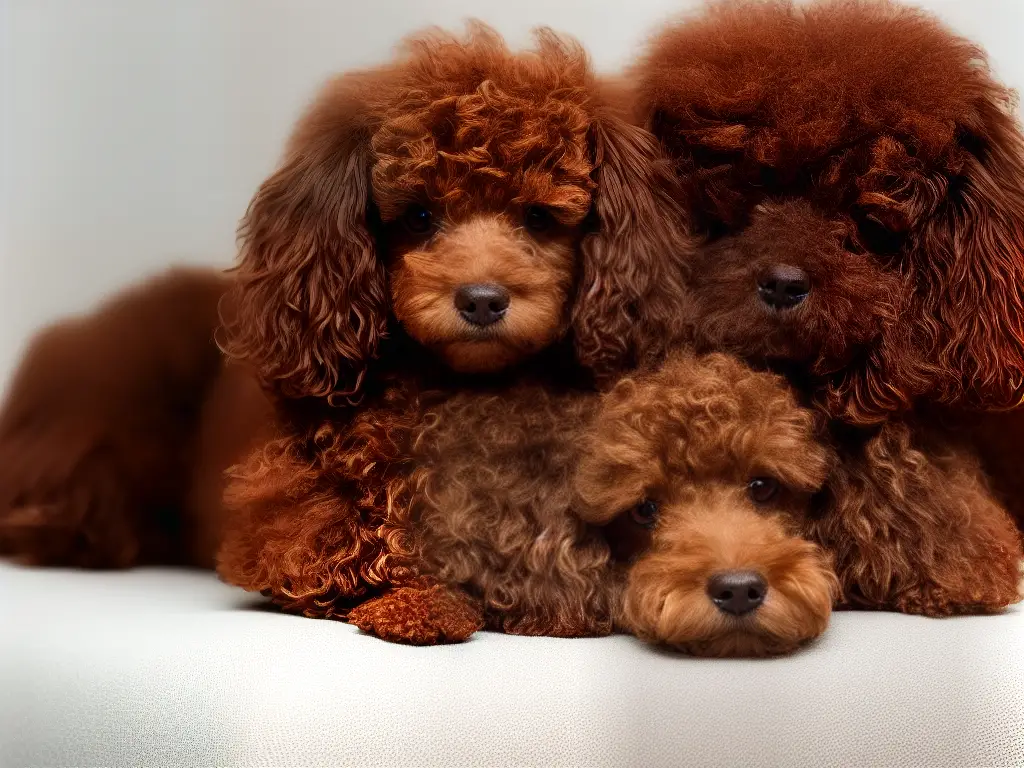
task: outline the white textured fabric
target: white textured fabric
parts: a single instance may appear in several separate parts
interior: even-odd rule
[[[486,633],[459,647],[415,648],[389,645],[340,623],[308,620],[263,610],[252,599],[203,573],[155,570],[100,574],[0,567],[0,766],[266,765],[439,766],[787,766],[947,766],[1024,765],[1024,613],[1019,608],[999,617],[933,620],[879,613],[839,613],[821,642],[792,657],[761,661],[696,660],[653,649],[626,637],[586,640],[516,638]]]

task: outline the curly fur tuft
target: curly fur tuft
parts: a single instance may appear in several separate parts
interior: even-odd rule
[[[846,451],[829,484],[830,511],[812,525],[813,536],[832,552],[846,603],[856,606],[889,609],[935,616],[998,612],[1020,599],[1022,539],[1005,507],[992,495],[977,459],[967,450],[940,435],[928,435],[899,422],[891,422],[861,445]]]
[[[409,538],[408,493],[404,467],[409,434],[419,411],[415,400],[399,390],[390,392],[378,408],[362,410],[344,429],[325,424],[303,439],[290,435],[273,441],[252,453],[244,463],[230,469],[224,504],[229,512],[216,562],[219,574],[231,583],[266,594],[285,609],[314,617],[344,617],[352,606],[378,591],[413,578],[413,547]]]

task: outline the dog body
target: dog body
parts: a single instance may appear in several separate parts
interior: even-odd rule
[[[811,402],[832,419],[851,491],[861,499],[840,513],[860,518],[855,536],[838,545],[845,598],[859,604],[944,614],[1007,601],[1019,558],[1019,538],[991,509],[994,503],[980,481],[949,486],[964,497],[948,496],[936,507],[920,468],[945,463],[947,448],[936,448],[930,432],[952,414],[1012,407],[1020,402],[1024,363],[1024,141],[1010,110],[1010,94],[992,79],[979,48],[952,34],[925,12],[891,3],[826,2],[808,4],[724,2],[659,34],[635,72],[639,119],[657,135],[673,158],[687,210],[706,241],[690,271],[697,348],[730,350],[757,365],[785,371]],[[987,466],[1018,475],[1019,451],[1008,436],[984,448],[1009,453]],[[925,598],[905,591],[921,580],[946,585]],[[974,465],[971,446],[960,446],[953,465]]]

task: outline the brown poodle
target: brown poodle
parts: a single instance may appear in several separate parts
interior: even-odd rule
[[[336,78],[321,92],[293,132],[280,169],[259,188],[240,229],[241,262],[233,277],[178,273],[140,288],[81,321],[54,329],[36,343],[11,390],[0,424],[0,550],[29,562],[109,567],[170,558],[217,566],[227,581],[267,593],[288,609],[319,616],[342,616],[350,605],[411,575],[403,509],[396,507],[406,470],[407,436],[421,409],[463,388],[504,386],[520,378],[565,387],[610,381],[618,371],[657,358],[683,332],[684,274],[691,246],[679,216],[675,180],[653,137],[625,120],[618,93],[596,80],[579,45],[544,30],[534,51],[512,53],[494,32],[477,24],[463,40],[436,31],[414,38],[393,63]],[[227,506],[222,503],[223,470],[247,454],[251,457],[233,472]],[[229,362],[223,363],[212,342],[218,300],[224,321],[218,336]]]
[[[958,545],[978,559],[945,558],[956,523],[918,502],[931,477],[925,464],[904,462],[908,448],[938,464],[944,456],[929,454],[930,437],[911,434],[911,426],[935,419],[935,410],[1017,406],[1024,388],[1024,140],[1009,110],[1009,93],[992,79],[981,51],[921,11],[887,2],[739,2],[721,3],[658,34],[635,73],[640,121],[655,132],[673,159],[687,212],[708,241],[691,267],[696,342],[700,348],[728,350],[786,373],[817,405],[833,417],[850,483],[864,495],[863,506],[848,508],[863,524],[842,547],[860,550],[844,579],[848,600],[943,614],[971,605],[974,595],[1003,589],[989,572],[994,560],[1017,552],[1016,542],[978,522]],[[1020,453],[1004,440],[973,448],[1002,454],[1006,475],[1019,479]],[[958,584],[913,597],[903,591],[924,575],[926,582]],[[898,507],[920,513],[907,526],[893,525],[889,510]]]
[[[1024,140],[1008,109],[1009,93],[991,78],[980,49],[953,35],[923,11],[886,2],[825,1],[804,7],[785,2],[727,2],[658,35],[635,75],[642,116],[672,155],[689,212],[712,241],[693,266],[698,336],[704,346],[728,349],[750,359],[780,360],[801,366],[832,414],[855,424],[878,423],[922,400],[953,405],[1016,406],[1024,389]]]
[[[413,427],[410,480],[404,487],[419,572],[434,591],[402,588],[353,609],[349,621],[390,640],[418,643],[462,639],[481,625],[509,633],[578,636],[607,634],[616,629],[703,656],[765,655],[786,652],[824,631],[839,587],[834,568],[846,584],[875,564],[862,562],[854,545],[864,524],[850,510],[868,502],[885,511],[894,532],[941,525],[947,533],[926,555],[949,565],[946,571],[919,569],[915,573],[937,575],[899,584],[899,607],[910,612],[940,612],[924,598],[944,591],[957,596],[985,554],[962,545],[964,529],[984,529],[991,549],[1012,546],[1018,559],[1021,547],[1006,511],[986,495],[975,465],[949,449],[934,446],[925,454],[896,437],[886,443],[890,462],[906,476],[887,479],[905,490],[901,500],[866,484],[856,470],[838,464],[822,419],[800,405],[781,376],[754,371],[730,356],[679,354],[655,372],[624,379],[605,396],[525,386],[501,394],[463,393],[426,412],[422,423]],[[1018,570],[1012,558],[992,557],[990,587],[946,610],[990,613],[1017,601]]]

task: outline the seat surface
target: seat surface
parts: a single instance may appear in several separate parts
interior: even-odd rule
[[[700,660],[650,648],[629,637],[575,640],[515,637],[484,633],[460,646],[413,648],[387,644],[344,624],[282,615],[202,572],[149,569],[104,574],[0,567],[0,765],[216,765],[619,766],[947,766],[1024,764],[1024,612],[1016,608],[1002,616],[935,620],[881,613],[838,613],[824,638],[794,656],[770,660]]]

